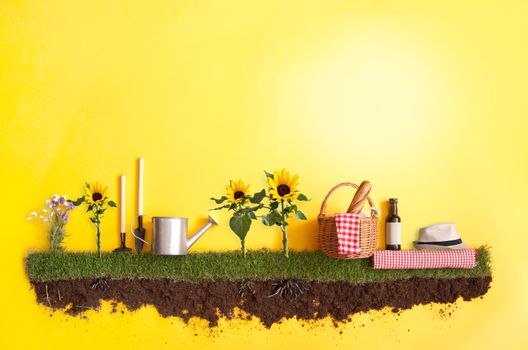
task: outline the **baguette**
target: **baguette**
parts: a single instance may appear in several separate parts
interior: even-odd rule
[[[361,213],[362,210],[364,206],[366,200],[370,192],[372,187],[370,182],[366,180],[359,185],[359,186],[355,194],[349,207],[347,212],[350,213]]]

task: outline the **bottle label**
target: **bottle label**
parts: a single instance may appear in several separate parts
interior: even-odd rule
[[[386,223],[386,244],[393,245],[400,245],[401,243],[401,223]]]

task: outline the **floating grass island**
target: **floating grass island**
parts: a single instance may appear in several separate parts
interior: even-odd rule
[[[37,301],[54,309],[61,309],[71,314],[78,314],[88,309],[98,309],[101,300],[110,300],[123,303],[128,309],[133,310],[147,304],[154,305],[162,316],[177,316],[186,320],[195,316],[206,319],[214,327],[220,317],[236,317],[235,310],[243,310],[247,315],[259,317],[263,324],[268,327],[284,318],[317,319],[330,316],[337,321],[347,321],[353,313],[388,307],[398,310],[410,308],[415,305],[430,303],[452,303],[460,297],[467,300],[485,295],[492,281],[488,248],[480,247],[476,265],[474,269],[373,270],[371,259],[337,260],[329,258],[319,252],[291,252],[287,259],[281,253],[263,250],[249,252],[245,259],[237,252],[220,252],[196,253],[181,257],[158,256],[153,254],[105,253],[100,259],[96,253],[44,252],[28,254],[26,262],[28,277],[37,294]]]

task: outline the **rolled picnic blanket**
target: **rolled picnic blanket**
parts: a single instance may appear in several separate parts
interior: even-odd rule
[[[374,269],[432,269],[447,268],[470,269],[476,267],[476,260],[477,250],[473,249],[465,249],[447,250],[443,249],[441,250],[381,250],[375,251],[373,259],[374,263]]]

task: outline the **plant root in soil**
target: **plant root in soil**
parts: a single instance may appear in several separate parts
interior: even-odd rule
[[[282,280],[273,284],[272,287],[273,294],[272,294],[267,297],[273,297],[279,295],[284,298],[295,298],[301,294],[305,291],[308,291],[308,288],[303,285],[300,281],[290,280],[292,279],[285,279],[287,280]]]

